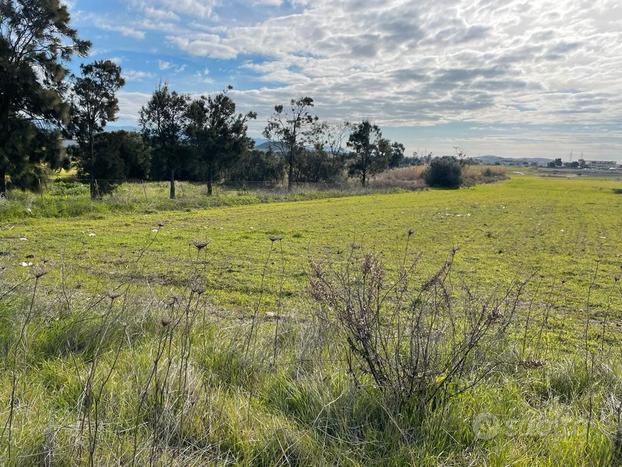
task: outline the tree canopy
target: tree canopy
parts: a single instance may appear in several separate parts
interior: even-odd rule
[[[125,83],[121,75],[121,67],[109,60],[104,60],[81,66],[81,76],[74,78],[71,129],[74,137],[78,143],[79,147],[77,154],[80,160],[80,168],[90,177],[91,196],[94,200],[99,195],[96,178],[94,142],[95,136],[103,131],[109,121],[115,121],[119,108],[116,93]]]
[[[379,127],[365,120],[354,127],[348,141],[347,146],[352,150],[351,155],[351,163],[349,169],[350,176],[355,176],[359,178],[363,187],[367,186],[368,181],[370,176],[380,172],[387,168],[392,149],[390,142],[382,137],[382,133]]]
[[[144,136],[154,148],[153,155],[154,163],[158,168],[156,176],[168,175],[170,182],[169,197],[174,200],[176,196],[175,181],[176,172],[184,167],[186,151],[182,144],[186,134],[187,112],[190,99],[187,95],[179,94],[175,91],[170,91],[168,85],[165,83],[157,88],[148,102],[140,111],[139,123]]]
[[[198,169],[207,181],[208,189],[208,195],[212,195],[212,185],[215,177],[232,164],[237,157],[253,146],[253,142],[247,135],[247,121],[256,117],[256,114],[252,112],[247,114],[236,113],[236,106],[233,100],[224,91],[213,96],[203,96],[191,102],[187,112],[187,125],[186,132],[198,162]]]
[[[294,174],[297,157],[305,150],[305,146],[311,143],[313,139],[314,123],[318,121],[318,117],[311,114],[311,109],[314,105],[313,99],[309,97],[303,97],[298,99],[292,99],[288,107],[281,105],[275,106],[274,112],[267,125],[264,131],[264,136],[269,139],[276,148],[278,152],[286,158],[288,169],[288,190],[291,190],[294,180]]]
[[[90,43],[79,38],[76,30],[70,26],[70,17],[67,7],[58,0],[0,0],[0,192],[5,192],[7,188],[6,177],[10,177],[12,186],[27,188],[41,185],[45,165],[52,169],[61,168],[66,162],[60,141],[62,127],[69,121],[70,107],[67,99],[66,64],[75,54],[83,56],[88,53]]]

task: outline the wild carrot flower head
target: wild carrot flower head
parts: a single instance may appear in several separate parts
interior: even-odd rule
[[[209,243],[209,241],[205,240],[194,240],[192,243],[198,251],[200,251],[207,247]]]
[[[42,277],[48,273],[48,272],[45,268],[41,267],[37,267],[32,270],[32,275],[37,279],[41,278]]]
[[[180,298],[176,295],[171,295],[165,300],[165,304],[168,306],[173,306],[180,302]]]
[[[121,291],[117,290],[110,290],[108,291],[107,292],[107,296],[112,300],[114,300],[118,298],[123,294]]]
[[[190,288],[192,292],[198,295],[203,295],[201,294],[205,293],[206,289],[205,285],[198,279],[194,279],[190,284]]]

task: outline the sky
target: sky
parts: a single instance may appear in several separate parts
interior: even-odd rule
[[[122,67],[127,84],[119,94],[120,114],[113,127],[136,127],[139,110],[159,83],[167,81],[174,90],[198,96],[217,92],[229,86],[240,111],[258,111],[258,118],[249,128],[251,135],[258,138],[275,105],[303,95],[314,98],[316,115],[325,120],[357,122],[367,118],[380,126],[386,137],[404,143],[409,153],[454,154],[457,147],[471,156],[550,157],[622,160],[622,2],[618,0],[149,0],[65,0],[82,38],[91,40],[94,46],[85,61],[112,59]],[[71,64],[75,72],[80,61]]]

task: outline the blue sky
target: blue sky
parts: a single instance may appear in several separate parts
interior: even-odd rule
[[[257,110],[259,117],[249,130],[258,137],[274,105],[307,94],[315,99],[318,116],[331,121],[371,119],[382,127],[386,136],[405,143],[408,151],[451,154],[457,146],[471,155],[538,156],[576,158],[622,160],[622,6],[618,0],[390,0],[374,2],[364,0],[67,0],[75,27],[94,44],[89,60],[112,59],[120,64],[128,83],[120,93],[121,113],[113,126],[134,127],[139,110],[159,82],[167,81],[173,89],[195,95],[217,92],[230,84],[234,87],[233,96],[242,111]]]

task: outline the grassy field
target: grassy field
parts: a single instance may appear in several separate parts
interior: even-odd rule
[[[198,465],[209,463],[256,465],[324,464],[461,465],[607,464],[615,462],[622,440],[617,421],[622,393],[619,352],[622,302],[622,196],[614,191],[622,182],[610,179],[557,179],[515,175],[508,181],[449,191],[433,190],[348,196],[328,192],[279,197],[253,193],[223,193],[207,208],[180,201],[146,203],[92,204],[71,193],[52,202],[23,197],[0,207],[0,352],[5,367],[0,378],[2,437],[0,464],[139,463]],[[452,300],[487,303],[487,297],[501,297],[512,286],[527,280],[512,327],[503,344],[504,365],[490,372],[481,384],[470,386],[473,375],[466,371],[453,383],[466,389],[443,401],[432,399],[423,408],[394,410],[388,397],[366,373],[356,382],[348,368],[348,347],[339,328],[324,328],[309,292],[311,262],[342,265],[368,251],[377,252],[389,279],[399,279],[404,264],[418,259],[412,287],[421,289],[450,256],[453,247],[458,249],[447,280]],[[180,324],[178,328],[163,324],[167,319]]]

